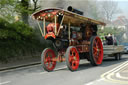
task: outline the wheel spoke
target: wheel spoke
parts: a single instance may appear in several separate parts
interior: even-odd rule
[[[72,67],[74,67],[74,61],[72,61]]]
[[[97,48],[95,47],[92,48],[96,51],[97,51]]]
[[[76,65],[80,63],[79,62],[77,59],[75,62]]]
[[[96,42],[96,48],[98,48],[98,44]]]
[[[94,55],[97,56],[97,52],[95,52]]]
[[[69,62],[70,62],[74,59],[73,58],[71,55],[69,58]]]
[[[52,61],[52,65],[55,65],[56,64],[55,61]]]
[[[45,63],[49,62],[48,61],[48,58],[45,58],[44,64]]]
[[[97,54],[97,51],[93,51],[93,54]]]
[[[73,55],[73,51],[71,55],[72,57]]]

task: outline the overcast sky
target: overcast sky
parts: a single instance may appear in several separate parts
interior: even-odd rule
[[[128,0],[114,0],[112,1],[117,1],[118,2],[118,6],[122,11],[122,13],[117,16],[123,16],[123,15],[127,17],[128,19]],[[107,1],[105,0],[98,0],[101,1]]]
[[[123,13],[121,14],[124,15],[128,18],[128,0],[123,1],[123,0],[122,1],[118,1],[119,9],[120,7]]]

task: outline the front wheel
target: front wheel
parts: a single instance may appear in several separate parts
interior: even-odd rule
[[[89,58],[90,56],[90,61],[93,66],[96,66],[101,64],[103,60],[103,47],[101,39],[97,36],[92,36],[90,40],[90,49],[89,56],[90,54]]]
[[[65,55],[66,59],[66,63],[69,69],[69,70],[74,71],[78,69],[79,65],[79,54],[76,48],[72,46],[70,47],[68,47],[66,52]]]
[[[49,72],[54,70],[52,69],[54,69],[56,65],[56,61],[54,61],[55,56],[56,58],[54,51],[52,49],[46,48],[42,53],[41,58],[41,62],[43,66],[44,70],[45,70]]]

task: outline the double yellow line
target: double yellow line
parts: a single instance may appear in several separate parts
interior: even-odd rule
[[[127,84],[128,85],[128,78],[126,77],[120,77],[122,76],[119,77],[119,72],[121,72],[123,68],[124,69],[127,65],[128,67],[128,61],[124,62],[124,63],[109,71],[101,75],[101,79],[102,78],[107,81],[115,83],[123,84]],[[113,79],[112,76],[116,75],[118,79],[118,76],[120,79],[124,79],[125,78],[125,80],[123,80]],[[127,80],[127,81],[126,82],[126,80]]]

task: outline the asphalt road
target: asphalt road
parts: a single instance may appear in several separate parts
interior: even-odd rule
[[[113,82],[105,81],[104,79],[109,76],[110,78],[110,75],[107,75],[113,73],[112,72],[111,70],[114,68],[116,68],[116,70],[123,66],[122,64],[126,62],[127,62],[128,58],[128,54],[127,56],[126,54],[122,56],[122,60],[117,61],[112,58],[108,58],[103,61],[102,65],[98,66],[91,66],[91,64],[86,60],[84,60],[80,61],[80,65],[78,70],[74,72],[71,72],[71,71],[67,69],[65,62],[63,63],[58,63],[55,70],[52,72],[48,72],[44,71],[41,65],[36,65],[28,67],[20,68],[7,71],[0,72],[0,85],[119,85],[117,84],[122,85],[124,84],[120,83],[117,82],[115,83]],[[119,66],[121,67],[116,67]],[[124,65],[126,65],[125,63]],[[107,72],[107,74],[105,73]],[[127,81],[125,82],[127,83]]]

